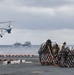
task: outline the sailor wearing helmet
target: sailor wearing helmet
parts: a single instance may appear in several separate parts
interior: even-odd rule
[[[64,50],[66,46],[66,42],[64,42],[61,47],[61,51],[63,51]]]

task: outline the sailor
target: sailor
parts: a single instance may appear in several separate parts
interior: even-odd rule
[[[73,47],[71,47],[71,51],[73,51],[74,49]]]
[[[69,47],[66,47],[66,42],[63,43],[62,47],[61,47],[61,57],[62,57],[62,59],[64,59],[62,60],[64,62],[64,64],[66,66],[66,63],[67,63],[67,58],[68,58],[68,55],[70,51]],[[64,61],[63,60],[64,60]]]
[[[57,43],[55,41],[55,43],[52,48],[53,54],[53,56],[57,57],[59,49],[59,47]]]
[[[66,46],[66,42],[64,42],[61,47],[61,51],[63,51],[64,50]]]
[[[52,50],[52,42],[49,38],[46,42],[46,46],[47,50],[49,45],[50,50]]]
[[[66,46],[66,42],[64,42],[61,47],[60,51],[58,53],[58,61],[61,61],[62,57],[64,57],[64,55],[65,51],[64,53]]]

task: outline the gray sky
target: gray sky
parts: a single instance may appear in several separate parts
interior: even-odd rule
[[[0,21],[17,21],[14,23],[12,23],[13,27],[12,34],[8,35],[6,33],[2,39],[0,37],[0,44],[12,44],[15,42],[24,42],[28,40],[32,42],[34,44],[41,44],[41,43],[49,38],[52,40],[54,40],[58,43],[60,44],[64,41],[67,41],[69,45],[70,44],[74,44],[73,42],[74,38],[73,34],[74,30],[73,31],[74,27],[74,0],[0,0]],[[9,42],[6,41],[10,40]],[[57,33],[57,38],[56,36]],[[11,40],[11,43],[10,42]]]

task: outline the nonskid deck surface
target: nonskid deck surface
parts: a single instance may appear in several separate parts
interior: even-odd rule
[[[0,75],[74,75],[74,68],[67,68],[63,67],[62,69],[62,67],[54,66],[43,66],[39,63],[39,59],[37,58],[33,58],[35,57],[31,58],[18,58],[21,59],[25,59],[26,61],[30,61],[33,63],[25,63],[15,64],[1,65],[0,66]]]

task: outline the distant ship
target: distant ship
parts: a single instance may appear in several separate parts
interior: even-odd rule
[[[30,41],[27,41],[23,44],[22,44],[19,42],[14,43],[13,46],[26,46],[30,47],[31,46],[31,42]]]
[[[31,46],[31,42],[29,41],[28,41],[23,44],[21,45],[24,46]]]
[[[16,46],[21,46],[23,45],[19,42],[17,42],[12,45]]]

